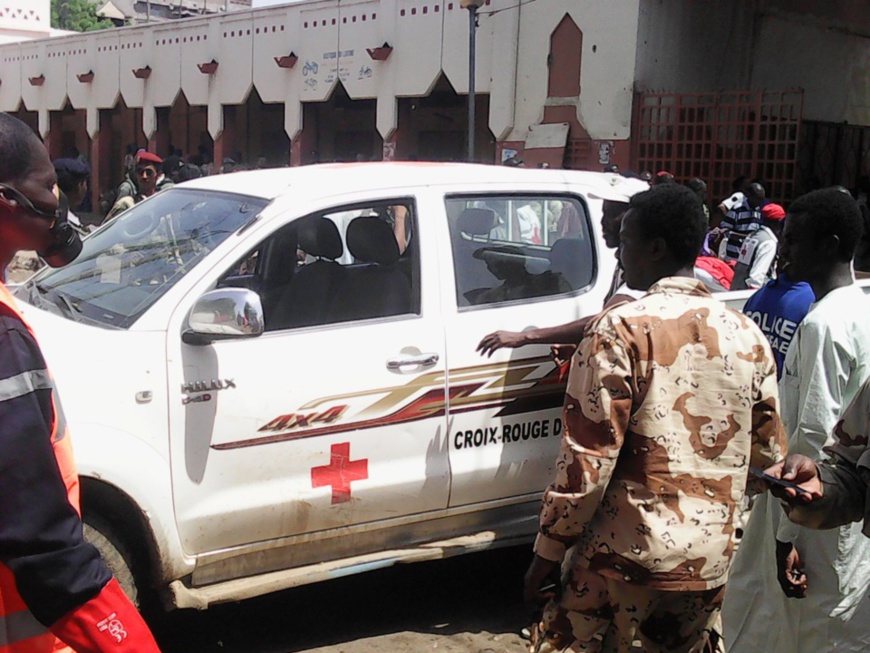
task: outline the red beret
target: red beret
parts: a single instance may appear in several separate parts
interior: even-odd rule
[[[785,218],[786,214],[785,210],[781,205],[774,203],[769,203],[762,207],[761,211],[763,218],[771,220],[781,220]]]
[[[158,165],[163,163],[163,161],[158,155],[151,153],[147,151],[141,151],[137,153],[136,158],[137,163],[140,162],[144,162],[158,164]]]

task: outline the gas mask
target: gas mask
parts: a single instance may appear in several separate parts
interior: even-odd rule
[[[69,206],[67,198],[56,188],[56,193],[58,197],[58,208],[56,212],[51,213],[38,208],[18,190],[5,184],[0,184],[0,193],[11,206],[19,205],[27,212],[41,219],[46,219],[52,222],[49,232],[50,241],[46,248],[36,253],[50,266],[56,268],[65,266],[75,260],[82,250],[82,242],[78,234],[68,220]]]

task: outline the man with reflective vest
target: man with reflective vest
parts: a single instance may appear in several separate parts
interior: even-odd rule
[[[159,651],[150,631],[92,545],[84,541],[78,507],[78,482],[69,438],[57,394],[33,332],[23,318],[5,284],[0,281],[0,653],[47,653],[61,646],[59,640],[78,652],[155,653]],[[83,246],[59,207],[55,171],[41,142],[23,122],[0,112],[0,271],[4,270],[19,250],[36,250],[49,265],[58,266],[72,262]]]

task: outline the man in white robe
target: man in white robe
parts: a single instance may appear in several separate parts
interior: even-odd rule
[[[777,499],[769,495],[760,498],[753,509],[734,564],[723,607],[725,641],[730,653],[754,651],[792,653],[831,651],[867,651],[870,647],[870,541],[861,534],[860,524],[852,524],[828,531],[812,531],[794,524],[785,517]],[[870,301],[854,283],[851,262],[861,231],[861,215],[855,202],[847,195],[831,188],[808,194],[791,204],[781,247],[790,279],[810,282],[817,299],[796,332],[785,360],[785,371],[780,384],[781,414],[788,433],[788,451],[819,459],[841,414],[870,374]]]

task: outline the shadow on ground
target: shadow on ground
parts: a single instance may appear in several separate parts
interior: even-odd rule
[[[486,653],[524,651],[518,632],[528,623],[529,612],[521,600],[522,577],[532,554],[528,546],[462,556],[444,561],[404,565],[283,592],[235,604],[220,605],[203,612],[177,611],[164,620],[156,634],[165,653],[226,652],[287,653],[301,651],[332,651],[344,653],[395,652],[433,650],[461,653]]]

